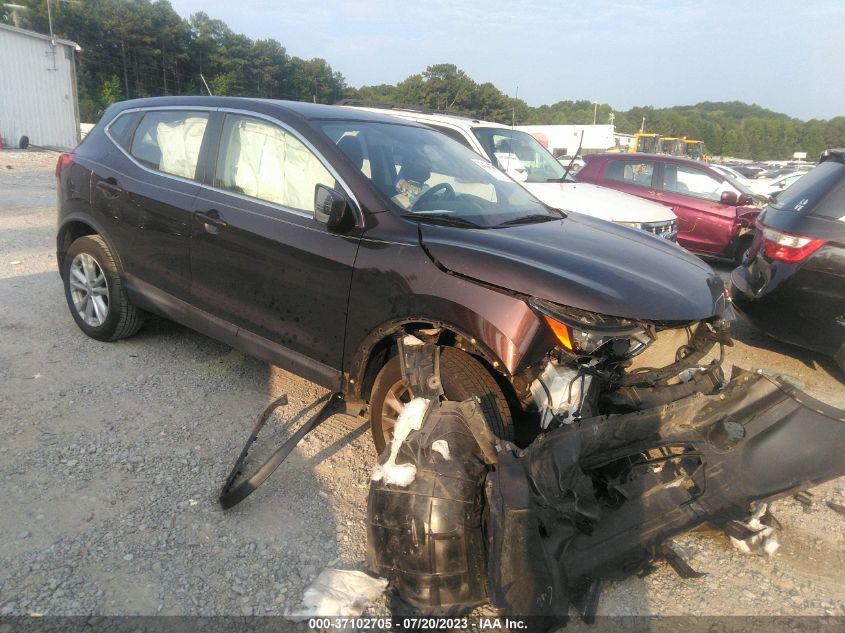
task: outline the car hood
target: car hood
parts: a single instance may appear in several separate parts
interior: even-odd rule
[[[576,212],[614,222],[658,222],[676,219],[675,215],[668,207],[633,195],[589,183],[532,183],[522,182],[521,184],[545,204],[562,210]]]
[[[453,273],[509,291],[611,316],[648,320],[694,321],[721,314],[726,310],[725,285],[711,268],[676,245],[643,232],[585,216],[573,215],[561,220],[495,229],[469,229],[420,223],[421,241],[429,256],[441,267]]]

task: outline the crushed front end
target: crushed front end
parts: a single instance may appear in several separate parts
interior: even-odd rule
[[[529,304],[553,334],[557,344],[548,354],[513,379],[523,410],[536,415],[541,431],[547,431],[588,417],[637,411],[670,403],[693,394],[711,394],[727,384],[721,367],[726,346],[732,345],[729,323],[720,316],[698,321],[652,321],[617,318],[562,306],[539,299],[530,299]]]

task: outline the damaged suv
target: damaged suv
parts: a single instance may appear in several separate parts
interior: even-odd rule
[[[730,309],[722,281],[705,263],[664,240],[637,230],[547,207],[480,156],[439,132],[393,117],[343,107],[241,98],[173,97],[115,103],[73,153],[61,155],[56,170],[60,204],[57,243],[58,264],[72,318],[87,335],[106,342],[135,334],[147,312],[164,316],[343,394],[348,409],[370,416],[375,447],[382,450],[409,395],[397,354],[397,339],[409,334],[440,347],[439,369],[446,400],[480,398],[489,428],[501,438],[528,442],[537,432],[596,415],[646,409],[696,393],[712,393],[723,384],[718,350],[730,341],[725,319]]]

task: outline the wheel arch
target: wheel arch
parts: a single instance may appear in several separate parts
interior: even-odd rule
[[[64,268],[64,259],[68,249],[75,240],[88,235],[98,235],[105,241],[118,268],[118,272],[122,276],[124,271],[120,255],[113,246],[113,243],[97,222],[86,216],[70,216],[64,220],[57,230],[57,263],[60,276]]]
[[[510,382],[510,374],[503,362],[486,343],[462,328],[451,323],[421,316],[387,322],[377,328],[360,344],[344,377],[344,387],[349,397],[358,400],[369,401],[373,384],[379,371],[397,352],[397,339],[406,334],[413,334],[424,338],[433,339],[440,345],[457,348],[479,360],[502,388],[510,402],[513,395],[513,387]]]

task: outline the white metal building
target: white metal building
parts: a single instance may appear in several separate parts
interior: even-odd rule
[[[80,49],[76,43],[48,36],[0,23],[0,134],[6,147],[18,147],[21,136],[27,136],[31,144],[61,148],[72,148],[79,142],[79,119],[75,52]]]
[[[577,151],[583,131],[583,141],[581,154],[588,154],[607,150],[616,146],[614,135],[614,125],[600,125],[534,125],[516,126],[517,129],[523,130],[537,137],[545,137],[547,144],[547,149],[556,156],[572,155]]]

